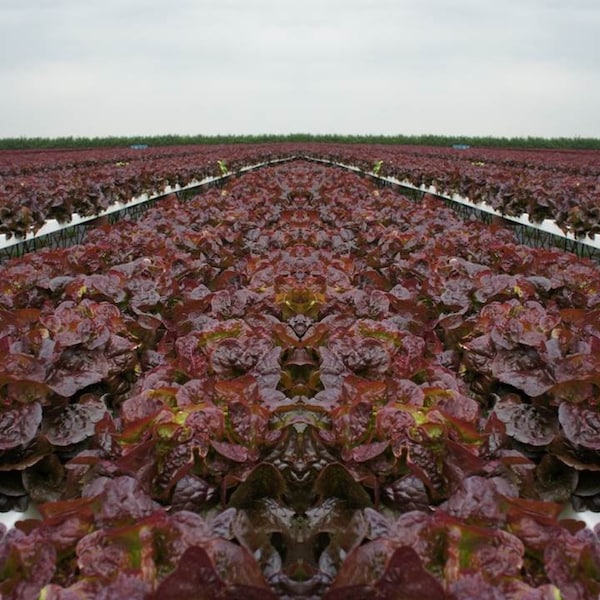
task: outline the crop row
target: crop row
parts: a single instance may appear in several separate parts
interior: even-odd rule
[[[553,158],[545,152],[530,152],[528,159],[519,152],[520,160],[511,160],[505,157],[513,152],[484,149],[462,151],[428,152],[424,150],[366,146],[339,146],[318,152],[319,157],[342,163],[355,165],[368,172],[376,168],[380,174],[427,188],[433,186],[439,192],[451,197],[455,193],[476,203],[484,202],[503,214],[516,217],[527,214],[531,222],[540,223],[547,219],[554,221],[563,232],[582,236],[600,234],[600,154],[593,153],[564,157],[561,152]],[[573,163],[577,164],[578,156],[581,161],[581,168],[573,167]]]
[[[54,219],[67,224],[74,212],[86,216],[99,213],[115,202],[128,202],[134,195],[160,193],[167,186],[182,185],[221,173],[218,161],[222,162],[232,171],[248,164],[292,156],[314,156],[358,166],[366,172],[376,172],[419,186],[434,187],[441,193],[466,197],[476,203],[485,202],[503,214],[514,216],[528,214],[531,221],[554,220],[563,231],[582,236],[600,234],[600,153],[590,151],[531,151],[470,148],[466,150],[444,149],[430,147],[322,144],[266,144],[257,146],[199,146],[154,148],[138,151],[125,148],[77,151],[0,152],[0,233],[20,236],[39,229],[47,220]]]
[[[508,232],[470,222],[469,227],[429,196],[418,206],[388,188],[383,190],[353,174],[300,160],[252,172],[186,202],[168,197],[138,221],[102,227],[89,234],[87,243],[65,250],[44,251],[9,262],[0,269],[0,458],[2,503],[6,507],[37,503],[42,519],[23,521],[0,541],[0,595],[8,600],[92,598],[169,600],[182,597],[371,599],[396,597],[459,600],[483,598],[593,600],[600,594],[600,540],[579,521],[559,519],[565,502],[581,510],[598,508],[600,344],[600,274],[594,265],[565,253],[519,247]]]
[[[96,215],[116,203],[128,203],[135,196],[160,194],[169,186],[185,186],[208,177],[222,175],[224,171],[235,171],[251,163],[271,160],[280,156],[274,147],[211,147],[177,148],[167,148],[138,151],[127,149],[83,151],[76,153],[76,159],[70,156],[66,163],[56,162],[56,152],[43,153],[41,158],[36,155],[24,160],[16,170],[10,154],[6,158],[5,172],[0,179],[0,234],[21,236],[38,231],[49,219],[68,224],[74,212],[83,217]]]

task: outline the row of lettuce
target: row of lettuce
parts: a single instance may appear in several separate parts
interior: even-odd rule
[[[274,159],[298,156],[313,156],[352,165],[419,186],[434,186],[438,191],[449,195],[458,194],[477,203],[485,202],[503,214],[517,216],[527,213],[531,221],[554,220],[562,230],[580,236],[600,234],[600,151],[509,150],[484,148],[457,149],[428,146],[405,146],[345,144],[272,143],[257,145],[225,145],[154,147],[138,150],[125,147],[80,150],[0,151],[0,235],[18,236],[37,231],[49,219],[68,224],[74,212],[84,217],[97,214],[116,202],[126,202],[142,194],[159,194],[168,186],[185,186],[208,177],[222,175],[224,164],[230,172],[241,167]]]
[[[366,171],[377,170],[378,174],[407,182],[415,186],[433,187],[439,192],[451,197],[456,194],[478,204],[484,202],[502,214],[515,217],[527,214],[532,222],[541,223],[546,219],[553,220],[564,233],[571,233],[578,237],[592,236],[600,232],[600,152],[573,152],[527,151],[473,148],[461,151],[445,149],[414,147],[367,147],[357,148],[340,146],[327,153],[326,159],[357,166]]]
[[[600,594],[600,539],[580,521],[559,518],[565,502],[589,511],[599,505],[600,273],[595,265],[559,251],[533,250],[516,244],[509,233],[472,222],[469,227],[429,196],[418,206],[388,188],[382,190],[356,175],[301,160],[254,171],[186,202],[169,196],[137,222],[127,221],[90,232],[86,243],[66,250],[43,251],[7,262],[0,270],[0,470],[0,498],[5,509],[36,502],[42,517],[21,522],[0,540],[0,595],[8,600],[219,598],[395,598],[465,600],[481,598],[593,600]]]

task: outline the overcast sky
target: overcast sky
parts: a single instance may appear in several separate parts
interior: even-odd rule
[[[110,135],[275,133],[414,134],[600,137],[600,0],[325,0],[0,0],[0,136],[97,136]]]

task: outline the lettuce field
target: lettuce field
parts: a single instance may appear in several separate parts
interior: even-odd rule
[[[593,241],[600,232],[600,153],[334,144],[268,144],[231,146],[0,152],[0,231],[6,244],[34,235],[49,219],[67,227],[73,214],[93,216],[130,197],[172,190],[136,218],[95,222],[81,243],[8,257],[0,269],[0,506],[5,512],[35,506],[39,515],[0,529],[0,599],[5,600],[177,600],[181,599],[250,600],[596,600],[600,595],[600,532],[565,514],[566,505],[577,511],[600,511],[600,272],[595,262],[558,249],[525,247],[499,219],[490,224],[461,217],[432,193],[409,198],[398,189],[322,161],[352,165],[360,170],[484,202],[503,215],[527,215],[535,224],[549,220],[578,239]],[[174,191],[219,175],[225,178],[208,187]],[[263,163],[260,168],[236,175],[240,168]]]

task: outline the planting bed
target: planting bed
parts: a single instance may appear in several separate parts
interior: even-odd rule
[[[185,202],[170,195],[138,219],[89,231],[84,245],[30,254],[0,266],[0,500],[6,510],[36,504],[41,518],[20,521],[0,541],[0,598],[17,600],[235,598],[434,599],[593,600],[600,594],[600,540],[581,520],[560,518],[565,504],[590,512],[599,508],[600,271],[594,264],[563,252],[523,247],[505,229],[460,220],[439,201],[426,195],[418,205],[392,190],[337,168],[297,160],[248,173]]]
[[[192,146],[147,148],[141,151],[128,148],[69,151],[65,150],[0,152],[0,260],[44,247],[61,247],[81,240],[90,224],[103,215],[109,215],[111,222],[123,214],[136,215],[148,205],[139,203],[140,198],[161,196],[166,190],[191,188],[201,181],[214,180],[226,173],[234,173],[253,165],[305,157],[349,167],[378,177],[382,181],[400,183],[408,189],[432,191],[447,198],[450,206],[467,218],[473,215],[488,222],[499,218],[513,229],[519,240],[530,245],[561,248],[597,260],[600,256],[600,153],[596,151],[525,151],[473,148],[458,151],[452,148],[372,145],[272,143],[258,145]]]
[[[199,193],[199,189],[221,184],[227,180],[268,164],[276,164],[294,159],[294,157],[278,158],[241,167],[234,173],[225,172],[220,175],[207,176],[201,180],[193,179],[182,185],[178,182],[168,185],[158,192],[144,192],[129,199],[123,197],[101,208],[97,205],[87,216],[82,216],[78,213],[71,213],[60,222],[56,219],[46,220],[40,227],[22,232],[17,236],[10,233],[0,234],[0,261],[21,256],[26,253],[44,248],[62,248],[74,245],[83,241],[88,230],[104,223],[114,223],[123,218],[137,218],[157,201],[169,195],[184,196],[190,193]]]
[[[474,148],[459,151],[449,148],[437,148],[394,146],[345,146],[339,145],[320,149],[316,154],[322,158],[357,166],[364,171],[370,170],[376,161],[380,161],[380,174],[427,188],[433,186],[439,191],[451,197],[456,194],[477,204],[485,203],[505,216],[518,217],[527,213],[529,222],[540,223],[550,219],[562,231],[584,239],[600,232],[600,153],[596,151],[523,151]]]
[[[276,145],[252,146],[201,146],[147,149],[142,151],[120,148],[64,152],[52,151],[48,152],[30,151],[14,152],[0,151],[0,242],[0,246],[14,237],[20,238],[36,233],[50,222],[69,225],[75,213],[80,218],[94,217],[118,204],[124,204],[141,195],[153,196],[163,194],[166,188],[182,188],[206,179],[237,171],[248,165],[272,160],[289,154],[281,151]]]

